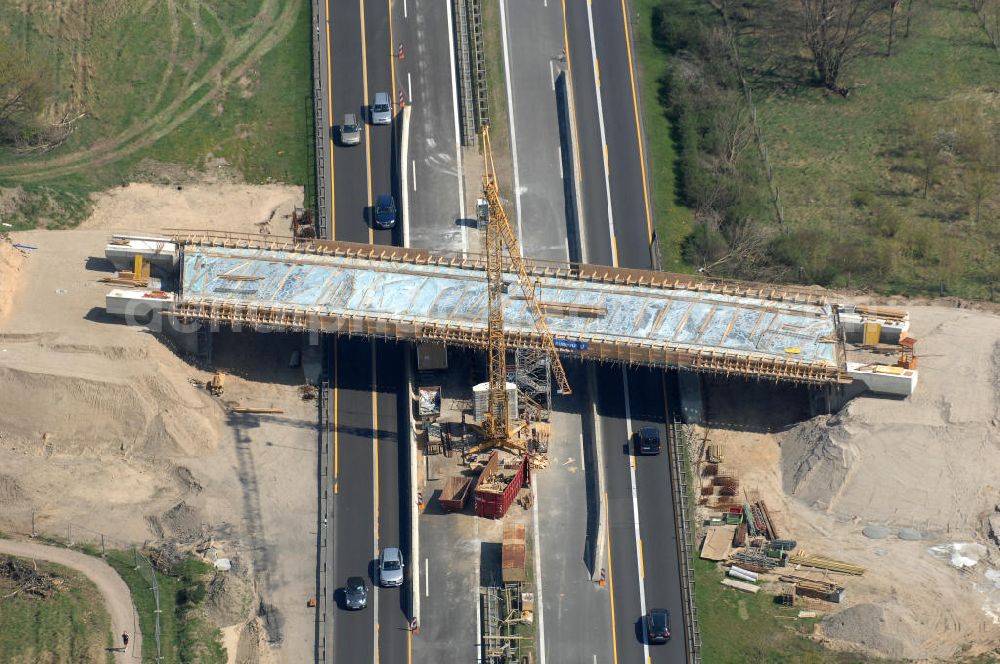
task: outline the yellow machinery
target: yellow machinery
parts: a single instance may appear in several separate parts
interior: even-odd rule
[[[483,194],[488,206],[488,218],[486,230],[486,246],[488,293],[488,330],[489,374],[488,408],[483,426],[486,439],[479,449],[505,445],[511,436],[508,427],[508,399],[506,389],[506,339],[504,334],[503,303],[504,284],[503,280],[505,256],[533,315],[534,324],[550,360],[551,371],[555,378],[559,394],[571,394],[571,389],[543,313],[542,306],[535,295],[536,286],[529,276],[522,257],[518,240],[501,203],[491,148],[488,127],[484,127],[482,135],[484,156]]]

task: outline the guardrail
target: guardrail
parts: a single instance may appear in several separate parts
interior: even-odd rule
[[[695,584],[691,565],[694,547],[690,508],[688,503],[689,489],[686,470],[688,466],[688,436],[681,423],[675,420],[667,429],[667,449],[671,466],[671,484],[675,522],[678,533],[678,548],[681,579],[681,589],[686,639],[687,661],[691,664],[701,664],[701,643],[695,596]]]
[[[331,232],[326,191],[327,184],[326,167],[328,155],[327,148],[327,138],[329,123],[323,103],[323,89],[324,79],[322,71],[320,36],[327,24],[323,19],[323,13],[326,9],[326,3],[319,0],[312,0],[312,66],[316,171],[316,199],[317,207],[316,214],[317,234],[320,239],[331,239]]]

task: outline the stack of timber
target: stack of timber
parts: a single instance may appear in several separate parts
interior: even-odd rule
[[[846,574],[860,576],[865,572],[865,568],[844,562],[822,556],[809,554],[804,551],[799,551],[789,557],[788,562],[793,565],[797,565]]]
[[[834,603],[840,603],[843,597],[845,590],[844,588],[828,582],[791,575],[781,575],[780,580],[794,584],[794,587],[797,595],[810,597]]]

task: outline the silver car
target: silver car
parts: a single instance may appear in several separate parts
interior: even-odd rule
[[[354,113],[349,113],[344,115],[343,123],[340,128],[340,140],[343,145],[351,146],[360,144],[360,127]]]
[[[379,558],[378,568],[380,585],[384,587],[398,587],[402,585],[404,576],[403,571],[404,564],[402,554],[399,548],[392,547],[388,547],[383,549]]]
[[[389,94],[385,92],[377,92],[374,97],[374,101],[371,107],[371,120],[374,125],[386,125],[391,124],[392,118],[392,104]]]

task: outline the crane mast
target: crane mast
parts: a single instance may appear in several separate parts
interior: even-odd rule
[[[507,442],[509,435],[509,406],[506,388],[506,339],[504,331],[503,296],[505,288],[503,278],[505,253],[516,276],[518,284],[530,310],[544,350],[549,356],[552,373],[556,378],[559,394],[571,394],[571,389],[541,307],[535,295],[536,286],[529,276],[521,254],[519,243],[501,202],[493,160],[488,128],[484,126],[482,135],[484,156],[483,192],[487,209],[480,211],[480,217],[486,215],[486,254],[488,293],[488,325],[489,379],[488,408],[484,423],[487,444],[500,445]]]

